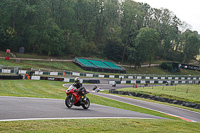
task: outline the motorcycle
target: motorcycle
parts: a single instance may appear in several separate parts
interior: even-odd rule
[[[98,93],[100,90],[101,92],[101,88],[99,86],[98,88],[96,84],[94,88],[93,86],[93,90]]]
[[[82,87],[78,89],[74,86],[72,85],[66,90],[66,94],[67,96],[65,100],[65,103],[68,108],[70,108],[74,105],[77,106],[81,106],[85,109],[88,109],[90,106],[90,101],[86,96],[86,94],[90,93]]]

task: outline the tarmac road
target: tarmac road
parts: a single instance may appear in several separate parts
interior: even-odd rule
[[[96,93],[92,92],[92,88],[94,87],[94,84],[84,84],[84,87],[91,91],[91,93],[96,95],[112,99],[126,103],[149,109],[157,111],[164,113],[168,115],[170,115],[181,118],[182,119],[189,121],[198,122],[200,122],[200,113],[195,112],[184,109],[179,108],[156,103],[133,99],[117,96],[110,94]],[[116,88],[114,89],[129,87],[133,87],[130,85],[126,85],[120,84],[115,87],[110,86],[112,85],[106,84],[97,84],[97,86],[102,88],[103,89],[111,89]],[[63,85],[66,87],[67,87],[70,85],[68,84]]]
[[[85,110],[81,107],[76,107],[74,106],[70,109],[67,108],[64,103],[64,99],[62,100],[55,99],[37,98],[15,97],[4,96],[0,96],[0,121],[19,120],[23,120],[46,119],[75,119],[108,118],[129,118],[152,119],[164,119],[159,117],[131,111],[109,107],[104,106],[95,104],[91,104],[90,108],[87,110]],[[157,111],[162,112],[168,115],[172,115],[186,120],[196,122],[200,122],[200,113],[198,113],[191,111],[170,106],[148,102],[127,98],[122,97],[109,94],[95,93],[91,91],[95,84],[84,84],[84,87],[90,90],[92,94],[93,94],[123,102],[134,105],[146,108]],[[98,84],[98,87],[101,87],[103,89],[112,89],[111,85],[107,84]],[[119,88],[127,87],[131,85],[125,85],[120,84],[116,86]],[[67,87],[71,84],[66,84],[63,86]]]
[[[165,118],[150,115],[131,111],[104,106],[95,104],[91,104],[90,108],[86,110],[81,107],[76,107],[74,106],[70,109],[67,108],[64,103],[64,99],[62,100],[55,99],[37,98],[18,97],[0,96],[0,121],[4,121],[23,120],[28,120],[49,119],[79,119],[106,118],[127,118],[148,119],[163,119]]]
[[[90,91],[92,91],[93,87],[96,85],[98,86],[96,87],[100,87],[102,90],[117,89],[129,87],[133,87],[133,85],[118,84],[117,83],[116,87],[111,87],[113,86],[109,84],[83,84],[84,87]],[[68,87],[72,84],[65,84],[62,86],[67,87]]]

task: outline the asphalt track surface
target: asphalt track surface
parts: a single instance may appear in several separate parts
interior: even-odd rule
[[[0,121],[26,120],[50,119],[82,119],[105,118],[126,118],[149,119],[163,119],[165,118],[150,115],[131,111],[104,106],[95,104],[91,104],[90,108],[88,110],[84,110],[82,107],[78,107],[74,106],[69,110],[65,105],[64,100],[40,98],[13,97],[5,96],[0,96]],[[167,115],[170,115],[181,118],[188,121],[200,122],[200,113],[198,113],[191,111],[170,106],[160,104],[127,98],[122,97],[109,94],[96,93],[92,91],[94,84],[84,84],[84,87],[88,89],[91,93],[96,95],[112,99],[126,103],[134,105],[164,113]],[[98,84],[98,87],[101,87],[103,89],[122,88],[127,87],[131,87],[131,85],[123,85],[121,84],[114,87],[108,84]],[[69,87],[69,84],[65,84],[64,87]]]
[[[163,118],[146,114],[131,111],[104,106],[95,104],[91,104],[90,108],[86,110],[81,107],[76,107],[74,106],[70,109],[67,108],[64,103],[64,99],[62,100],[55,99],[37,98],[15,97],[4,96],[0,96],[0,121],[4,121],[25,120],[30,120],[51,119],[83,119],[104,118],[127,118],[148,119],[163,119]]]
[[[112,99],[118,101],[141,107],[149,109],[163,113],[167,115],[172,115],[170,116],[178,117],[185,120],[195,122],[200,122],[200,113],[199,113],[192,111],[171,106],[160,104],[155,103],[151,102],[147,102],[145,101],[128,98],[118,96],[110,94],[96,93],[95,94],[92,90],[94,86],[94,84],[84,84],[84,87],[90,91],[91,91],[91,93],[96,95]],[[115,87],[110,86],[112,85],[106,84],[97,84],[97,86],[103,89],[111,89],[116,88],[114,89],[129,87],[133,87],[130,85],[126,85],[120,84]],[[71,86],[68,84],[63,85],[66,87],[67,87]]]

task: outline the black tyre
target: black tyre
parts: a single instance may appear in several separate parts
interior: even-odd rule
[[[83,100],[83,102],[82,106],[84,109],[88,109],[90,106],[90,100],[87,98]]]
[[[65,105],[69,108],[71,108],[72,107],[75,100],[75,97],[72,95],[68,95],[65,100]]]

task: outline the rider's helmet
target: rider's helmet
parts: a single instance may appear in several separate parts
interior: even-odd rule
[[[77,76],[74,80],[75,84],[79,84],[80,82],[79,76],[78,78]]]

